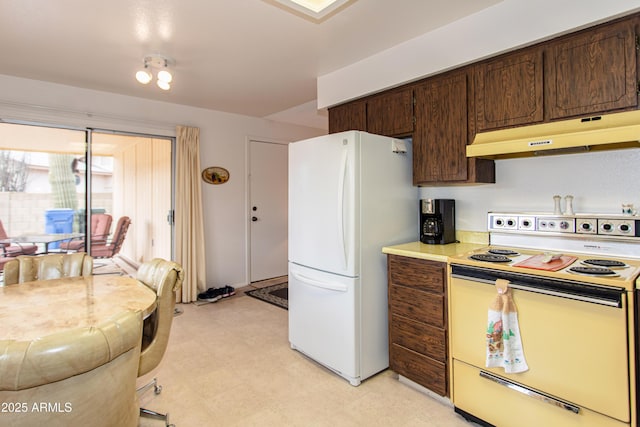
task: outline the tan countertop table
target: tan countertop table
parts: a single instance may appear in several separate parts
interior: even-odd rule
[[[39,337],[71,329],[97,325],[117,314],[126,310],[141,310],[144,318],[152,313],[156,306],[156,294],[144,284],[133,278],[125,276],[97,275],[88,277],[77,277],[29,282],[14,285],[0,286],[0,340],[32,340]]]

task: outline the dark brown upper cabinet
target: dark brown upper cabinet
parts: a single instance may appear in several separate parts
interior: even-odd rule
[[[547,118],[551,120],[561,118],[599,113],[622,109],[634,109],[638,106],[637,48],[635,28],[636,19],[629,19],[587,30],[546,44],[545,84],[546,88],[545,94]]]
[[[401,136],[410,135],[413,131],[414,127],[413,100],[413,90],[409,88],[388,91],[383,94],[367,99],[367,131],[370,133],[389,136]]]
[[[416,119],[413,137],[413,184],[419,186],[426,186],[444,184],[495,183],[495,166],[493,160],[479,159],[470,159],[466,157],[466,146],[474,134],[472,105],[468,101],[473,92],[471,81],[470,69],[466,68],[426,79],[414,88],[415,103],[414,110]]]
[[[544,118],[543,107],[543,52],[541,47],[504,55],[496,59],[476,65],[474,74],[475,86],[476,131],[480,132],[498,128],[542,122]]]
[[[351,130],[367,131],[367,114],[366,103],[363,101],[354,101],[349,103],[339,105],[329,109],[329,133],[336,133]]]
[[[420,185],[426,183],[449,181],[465,181],[467,177],[467,167],[466,148],[468,135],[467,126],[467,72],[460,72],[440,77],[432,78],[415,88],[416,103],[415,107],[416,125],[413,140],[413,185]]]

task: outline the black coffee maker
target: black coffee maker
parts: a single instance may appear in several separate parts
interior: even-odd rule
[[[455,242],[455,200],[451,199],[424,199],[420,201],[420,242],[427,244],[445,244]]]

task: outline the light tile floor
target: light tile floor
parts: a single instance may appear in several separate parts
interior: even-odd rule
[[[207,305],[178,304],[185,312],[174,318],[168,350],[156,374],[164,390],[159,396],[150,391],[140,398],[142,406],[162,412],[168,411],[172,422],[178,427],[209,426],[397,426],[471,427],[452,408],[399,382],[393,372],[387,370],[365,381],[356,387],[297,352],[290,349],[287,336],[287,311],[245,295],[239,289],[237,295]],[[162,421],[141,419],[140,427],[163,426]],[[140,384],[153,377],[153,373],[141,379]]]

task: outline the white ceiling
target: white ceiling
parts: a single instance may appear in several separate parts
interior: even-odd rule
[[[501,0],[355,0],[319,23],[291,12],[272,0],[120,0],[98,1],[74,0],[0,0],[0,74],[15,76],[246,115],[269,118],[316,127],[326,127],[326,112],[316,112],[316,77],[336,70],[495,4]],[[165,92],[153,85],[144,86],[136,82],[133,74],[141,67],[144,55],[158,53],[175,59],[174,80],[171,91]]]

